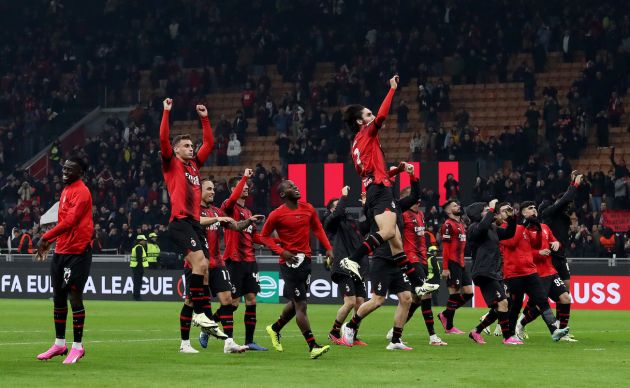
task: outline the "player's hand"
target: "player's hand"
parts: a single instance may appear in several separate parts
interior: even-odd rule
[[[364,206],[365,206],[366,201],[366,197],[367,193],[366,192],[362,192],[360,197],[359,201],[363,207]]]
[[[163,106],[164,110],[169,111],[170,111],[172,107],[173,101],[171,98],[166,98],[163,102]]]
[[[245,170],[243,176],[247,177],[248,178],[252,177],[253,175],[253,170],[248,168],[246,169]]]
[[[394,75],[389,81],[390,85],[390,88],[394,89],[398,89],[397,88],[399,81],[399,77],[398,75]]]
[[[296,257],[290,252],[286,250],[282,252],[280,256],[288,263],[290,264],[294,264],[298,261]]]
[[[325,252],[325,256],[330,259],[333,259],[334,255],[333,256],[333,252],[332,250],[328,250]]]
[[[573,181],[574,183],[576,176],[577,178],[578,172],[578,170],[573,170],[571,173],[570,178],[572,183]]]
[[[207,117],[208,115],[207,109],[204,105],[200,104],[196,105],[196,110],[199,116],[202,117]]]
[[[493,210],[495,210],[496,206],[496,205],[498,201],[497,199],[494,199],[489,202],[489,208]]]
[[[549,256],[551,252],[549,249],[543,249],[539,251],[539,254],[542,256]]]
[[[254,215],[248,219],[253,223],[260,222],[264,222],[265,218],[265,216],[263,215]]]
[[[348,186],[344,186],[341,191],[343,197],[348,196],[350,189],[350,187]]]
[[[37,262],[39,262],[47,260],[48,252],[50,248],[51,244],[51,243],[43,239],[41,239],[38,245],[36,254],[36,258]]]
[[[443,279],[450,279],[450,271],[448,269],[444,269],[442,272],[441,277]]]
[[[514,214],[514,209],[510,206],[508,206],[505,211],[508,217],[512,217]]]
[[[233,228],[236,228],[237,224],[237,223],[233,218],[229,217],[218,217],[218,222],[224,225],[226,225],[226,224]]]
[[[333,263],[333,259],[330,257],[326,257],[324,262],[325,268],[326,270],[330,271],[332,268]]]
[[[556,252],[558,251],[560,247],[560,243],[557,241],[555,241],[550,244],[551,248],[554,252]]]
[[[405,170],[409,175],[413,177],[414,176],[415,168],[413,164],[409,163],[405,163]]]
[[[583,176],[584,175],[580,174],[576,176],[575,181],[575,183],[578,187],[581,183],[583,178]]]

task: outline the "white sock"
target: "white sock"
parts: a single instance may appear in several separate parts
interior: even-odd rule
[[[190,344],[190,340],[182,340],[181,343],[181,347],[187,346],[191,346]]]
[[[72,348],[80,350],[84,349],[83,348],[82,342],[73,342],[72,347]]]
[[[56,338],[55,341],[55,345],[59,346],[63,346],[62,347],[66,345],[66,341],[65,338],[63,339]]]

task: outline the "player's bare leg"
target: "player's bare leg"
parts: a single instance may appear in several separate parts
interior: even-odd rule
[[[293,300],[291,300],[285,305],[281,314],[278,320],[273,324],[266,327],[266,330],[270,337],[274,348],[277,351],[282,352],[283,350],[282,344],[280,342],[281,337],[280,332],[285,325],[295,316],[296,312]]]
[[[344,296],[343,300],[344,302],[342,306],[338,309],[333,327],[329,333],[328,338],[334,343],[338,345],[342,345],[340,330],[342,325],[345,321],[348,315],[352,310],[356,306],[358,297],[354,296]],[[358,306],[356,309],[358,310]]]
[[[356,337],[361,320],[381,306],[385,301],[385,296],[382,296],[372,293],[371,298],[366,302],[362,304],[356,312],[351,320],[348,324],[343,324],[341,328],[342,340],[343,344],[347,346],[353,346],[355,336]]]
[[[412,294],[408,291],[397,293],[398,301],[398,305],[395,313],[392,339],[386,348],[388,350],[412,350],[412,348],[405,345],[401,340],[402,332],[408,316],[409,310],[412,300]]]

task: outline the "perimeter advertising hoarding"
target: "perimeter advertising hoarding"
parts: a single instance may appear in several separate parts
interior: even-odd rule
[[[630,276],[623,276],[629,273],[627,266],[610,267],[603,265],[573,263],[572,268],[573,274],[571,288],[574,300],[573,309],[591,309],[630,310]],[[34,262],[2,262],[0,266],[0,298],[50,298],[52,294],[48,265]],[[91,275],[84,289],[86,300],[132,300],[133,282],[130,268],[124,263],[98,263],[92,265]],[[167,301],[181,301],[185,283],[180,270],[147,270],[143,279],[142,296],[144,300]],[[341,302],[341,294],[336,284],[330,281],[330,273],[326,271],[322,265],[314,264],[310,284],[309,303],[320,303],[337,304]],[[284,282],[279,276],[278,264],[267,264],[261,263],[259,276],[261,288],[257,300],[262,303],[274,303],[283,302],[282,293]],[[485,307],[480,293],[477,291],[472,304],[477,307]],[[444,305],[447,297],[445,289],[437,294],[437,304]],[[390,297],[388,303],[395,304],[395,297]]]

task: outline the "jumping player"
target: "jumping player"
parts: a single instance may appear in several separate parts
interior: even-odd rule
[[[256,304],[256,295],[259,290],[259,279],[258,268],[253,243],[264,245],[254,223],[243,230],[224,230],[225,248],[223,257],[230,274],[233,287],[233,293],[232,298],[234,307],[237,308],[240,302],[240,298],[244,296],[246,305],[244,314],[245,336],[245,343],[249,350],[266,351],[267,349],[254,342],[254,335],[257,321]],[[221,211],[227,216],[238,222],[252,218],[252,212],[245,205],[245,201],[249,195],[248,179],[253,175],[252,169],[246,169],[242,177],[234,177],[230,179],[229,184],[231,195],[221,206]],[[256,219],[263,220],[264,216],[255,216]]]
[[[449,293],[449,298],[447,302],[446,310],[437,315],[447,334],[464,334],[464,332],[455,327],[453,322],[455,313],[458,308],[466,304],[473,297],[473,289],[471,276],[465,267],[464,256],[464,252],[466,244],[466,224],[461,220],[462,212],[461,205],[455,200],[449,200],[442,206],[448,218],[441,227],[440,232],[443,254],[443,265],[442,278],[446,279]]]
[[[431,284],[423,285],[423,281],[417,272],[411,270],[411,265],[405,255],[403,247],[401,230],[397,224],[399,210],[396,207],[392,191],[392,183],[386,169],[385,160],[378,134],[388,114],[394,94],[398,86],[399,78],[397,74],[389,80],[390,88],[375,118],[371,110],[361,105],[350,105],[345,112],[345,122],[355,135],[351,150],[351,154],[355,167],[361,178],[366,191],[366,214],[376,225],[364,240],[363,244],[348,257],[341,260],[341,265],[359,277],[361,276],[358,263],[365,255],[372,253],[381,245],[387,242],[390,248],[392,255],[391,259],[407,274],[416,294],[421,296],[436,289]]]
[[[388,295],[395,294],[398,298],[398,306],[395,312],[394,323],[390,342],[387,346],[386,350],[412,350],[412,348],[406,345],[401,339],[403,328],[406,322],[411,303],[412,287],[409,279],[411,274],[422,280],[424,273],[419,273],[418,268],[410,265],[407,271],[402,271],[400,266],[391,259],[392,252],[389,244],[382,244],[374,251],[370,273],[370,281],[372,285],[372,294],[370,300],[361,305],[359,309],[347,324],[342,325],[342,335],[343,344],[347,346],[353,346],[353,340],[356,336],[362,320],[382,305]],[[406,211],[418,201],[420,190],[414,189],[410,195],[392,203],[392,207],[399,209],[397,213],[397,230],[403,230],[404,226],[401,212]],[[402,162],[398,168],[392,168],[390,172],[392,176],[401,171],[406,171],[410,176],[412,182],[417,180],[414,174],[413,165]],[[429,284],[428,282],[423,285],[435,290],[440,284]],[[376,223],[372,222],[372,233],[377,227]],[[423,286],[423,294],[428,292]]]
[[[174,243],[184,254],[185,259],[192,268],[189,285],[190,297],[192,307],[184,304],[180,314],[180,328],[181,340],[180,353],[199,353],[190,344],[189,336],[191,323],[202,328],[212,335],[224,338],[225,336],[211,318],[212,314],[210,307],[210,293],[208,287],[204,287],[204,276],[208,270],[208,247],[204,232],[200,224],[200,210],[199,205],[201,198],[199,171],[212,151],[214,140],[206,107],[198,104],[196,110],[201,120],[203,131],[203,143],[195,156],[193,143],[189,135],[178,135],[170,143],[169,134],[169,117],[173,100],[167,97],[163,102],[164,109],[160,129],[160,145],[163,173],[171,203],[171,214],[168,229]]]
[[[310,203],[299,201],[301,196],[299,190],[291,180],[285,180],[278,186],[278,192],[284,204],[272,211],[263,227],[261,235],[265,241],[267,247],[280,256],[279,260],[281,276],[284,280],[283,296],[289,300],[279,318],[275,323],[266,327],[267,332],[276,351],[282,352],[283,348],[280,342],[280,331],[292,318],[296,317],[296,322],[308,345],[311,359],[319,358],[330,349],[329,345],[321,346],[317,343],[311,329],[307,313],[307,294],[310,281],[311,267],[310,231],[314,234],[326,250],[326,257],[333,258],[332,248],[320,222],[316,211]],[[271,236],[274,231],[278,234],[280,246],[275,243]]]
[[[414,204],[408,210],[403,213],[404,230],[403,235],[404,236],[403,243],[406,255],[413,267],[420,273],[427,277],[427,282],[439,282],[440,274],[440,269],[436,262],[432,263],[431,268],[427,259],[427,243],[425,233],[424,213],[419,208],[420,205],[417,199]],[[448,344],[436,335],[434,328],[434,320],[432,308],[432,294],[426,294],[421,297],[413,295],[412,300],[407,319],[407,323],[412,318],[416,310],[420,307],[429,336],[429,345],[436,346],[445,346]],[[402,190],[400,194],[400,199],[405,198],[411,195],[414,199],[419,198],[420,188],[418,179],[412,179],[411,186]],[[390,341],[394,331],[390,331],[387,336]]]
[[[51,264],[51,282],[53,290],[53,316],[56,336],[55,343],[45,352],[38,355],[37,360],[48,360],[56,356],[68,354],[65,337],[67,313],[67,301],[69,296],[73,314],[73,328],[74,340],[69,354],[62,363],[67,364],[75,363],[86,354],[82,342],[85,314],[82,296],[84,287],[89,275],[92,259],[92,237],[93,233],[92,198],[90,191],[81,179],[88,168],[82,159],[74,157],[65,161],[62,170],[62,180],[65,186],[60,197],[58,216],[58,224],[52,229],[43,235],[38,245],[36,256],[37,261],[46,260],[51,244],[57,242]]]

